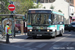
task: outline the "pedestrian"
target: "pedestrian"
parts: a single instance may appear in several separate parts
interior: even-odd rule
[[[6,43],[11,43],[9,41],[9,37],[11,34],[11,28],[9,26],[9,22],[7,22],[5,27],[5,31],[6,39]]]

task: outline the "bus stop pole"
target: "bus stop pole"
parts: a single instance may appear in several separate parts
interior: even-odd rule
[[[15,37],[14,28],[14,19],[13,15],[11,15],[12,19],[12,37]]]

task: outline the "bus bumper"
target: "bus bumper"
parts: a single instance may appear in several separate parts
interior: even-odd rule
[[[52,36],[53,32],[28,32],[27,35],[30,36]]]

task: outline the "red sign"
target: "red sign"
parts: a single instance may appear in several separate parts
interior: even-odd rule
[[[15,6],[12,4],[11,3],[8,7],[8,8],[10,11],[14,11],[15,10]]]

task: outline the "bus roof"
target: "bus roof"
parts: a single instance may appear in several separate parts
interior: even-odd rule
[[[51,13],[58,14],[64,16],[64,14],[60,12],[55,11],[51,9],[29,9],[29,12],[27,13],[31,13],[32,10],[33,14],[35,10],[36,12],[34,13]]]
[[[51,9],[28,9],[31,10],[53,10]]]

